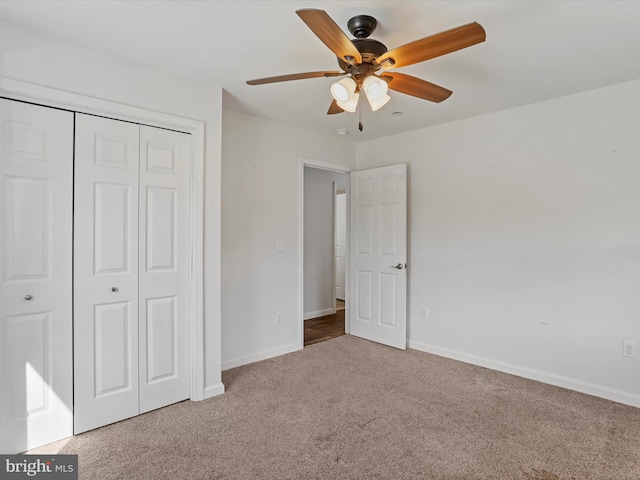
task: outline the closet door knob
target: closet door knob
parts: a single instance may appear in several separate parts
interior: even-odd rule
[[[114,292],[118,292],[118,288],[114,286],[115,287],[112,287],[111,291]]]
[[[24,296],[25,300],[29,301],[32,300],[33,296],[32,298],[32,295],[28,294]]]

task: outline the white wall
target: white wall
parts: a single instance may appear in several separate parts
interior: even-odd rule
[[[302,332],[300,278],[299,274],[301,225],[302,185],[301,158],[352,166],[355,161],[355,147],[334,136],[326,136],[229,110],[224,108],[222,147],[223,156],[222,177],[223,181],[222,250],[222,319],[223,369],[241,365],[301,348]],[[286,242],[286,252],[275,252],[275,243],[278,239]],[[282,313],[282,324],[276,322],[278,312]]]
[[[334,313],[335,291],[334,265],[335,261],[335,240],[334,225],[335,221],[334,206],[334,182],[340,185],[347,186],[348,174],[309,167],[305,167],[304,178],[304,319],[313,318]]]
[[[409,163],[410,189],[409,346],[640,406],[640,359],[622,358],[622,340],[630,339],[640,346],[640,88],[640,81],[636,81],[360,144],[357,149],[358,169],[383,165],[391,158]],[[421,305],[429,308],[429,320],[418,317]]]
[[[191,80],[123,61],[107,55],[76,47],[45,35],[0,21],[0,76],[12,79],[115,102],[206,122],[205,181],[205,339],[205,387],[217,391],[221,381],[220,330],[220,200],[221,130],[222,91],[219,86],[202,84]]]

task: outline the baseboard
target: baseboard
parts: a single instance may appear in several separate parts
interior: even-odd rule
[[[219,383],[209,386],[206,387],[204,391],[204,399],[210,398],[216,396],[223,394],[225,391],[225,387],[223,383],[219,381]]]
[[[329,308],[327,309],[319,310],[305,313],[303,318],[305,319],[303,320],[308,320],[336,313],[334,309],[333,308]]]
[[[424,343],[408,340],[408,347],[417,350],[433,354],[479,366],[529,379],[591,395],[603,398],[624,404],[640,408],[640,397],[623,392],[579,381],[569,378],[555,375],[502,362],[492,360],[438,347]]]
[[[297,343],[270,350],[222,362],[222,371],[226,370],[275,357],[300,350],[302,347],[300,343]]]

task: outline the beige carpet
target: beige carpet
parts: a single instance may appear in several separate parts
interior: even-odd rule
[[[292,354],[223,372],[226,394],[201,402],[184,402],[75,437],[59,453],[78,453],[80,479],[353,479],[566,480],[640,480],[640,409],[411,350],[404,352],[345,335]]]

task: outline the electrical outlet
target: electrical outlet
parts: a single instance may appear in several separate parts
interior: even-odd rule
[[[285,252],[286,250],[286,241],[282,240],[278,240],[275,244],[275,248],[276,252]]]
[[[623,356],[627,357],[634,358],[636,357],[635,352],[635,342],[626,340],[624,341],[623,342]]]
[[[424,306],[420,308],[420,317],[425,320],[428,319],[428,311],[427,307],[424,307]]]
[[[282,312],[278,312],[276,315],[276,323],[278,324],[282,324]]]

